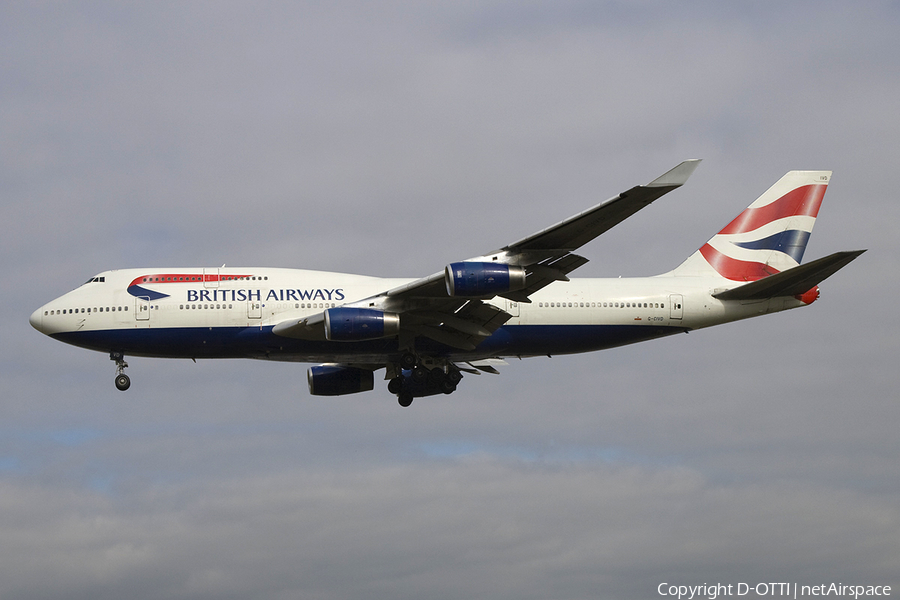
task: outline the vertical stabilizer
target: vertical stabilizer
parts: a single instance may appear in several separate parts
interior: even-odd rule
[[[799,265],[801,261],[831,175],[831,171],[791,171],[784,176],[702,247],[668,275],[683,276],[717,276],[728,280],[742,282],[755,281]]]

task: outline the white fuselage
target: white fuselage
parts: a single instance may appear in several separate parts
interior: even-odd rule
[[[381,339],[362,342],[308,341],[282,338],[271,333],[274,326],[284,321],[314,316],[324,310],[360,300],[412,281],[307,270],[270,268],[169,268],[108,271],[35,311],[30,320],[39,331],[65,342],[103,352],[119,352],[131,355],[182,358],[213,358],[240,357],[311,362],[389,360],[398,353],[396,340]],[[451,358],[473,359],[481,357],[555,355],[603,349],[805,305],[799,299],[782,298],[754,301],[722,301],[711,297],[723,280],[698,277],[664,275],[644,278],[582,279],[554,283],[531,295],[531,304],[498,298],[488,301],[513,317],[472,352],[431,344],[430,350]]]

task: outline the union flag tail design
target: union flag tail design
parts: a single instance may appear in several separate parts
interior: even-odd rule
[[[673,275],[717,275],[728,280],[742,282],[755,281],[797,266],[801,261],[831,175],[831,171],[791,171],[785,175],[708,242],[671,273]]]

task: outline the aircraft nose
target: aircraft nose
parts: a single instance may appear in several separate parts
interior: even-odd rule
[[[42,326],[43,309],[41,308],[33,312],[29,319],[30,324],[37,330],[43,333]]]

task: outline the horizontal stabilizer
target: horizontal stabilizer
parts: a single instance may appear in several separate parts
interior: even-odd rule
[[[867,250],[839,252],[738,287],[712,295],[717,299],[724,300],[756,300],[777,297],[797,296],[806,292],[845,266]]]

